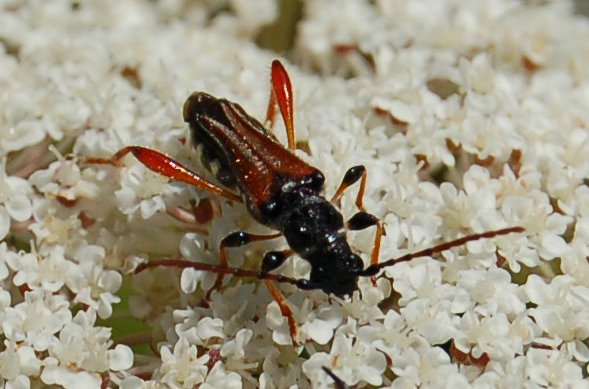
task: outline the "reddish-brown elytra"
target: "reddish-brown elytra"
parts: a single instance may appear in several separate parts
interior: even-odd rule
[[[279,232],[267,235],[257,235],[238,230],[220,241],[220,262],[219,266],[176,259],[151,261],[138,267],[137,271],[156,266],[188,267],[218,273],[216,283],[208,293],[220,286],[224,275],[229,274],[262,279],[279,305],[282,313],[288,320],[293,344],[296,344],[297,327],[289,307],[272,281],[294,284],[303,290],[318,289],[339,296],[351,295],[356,289],[359,277],[372,277],[385,267],[418,257],[432,255],[470,241],[523,231],[522,227],[513,227],[467,236],[407,255],[379,263],[378,259],[381,239],[385,231],[378,218],[364,211],[362,201],[366,183],[366,169],[361,165],[350,168],[332,198],[328,201],[322,194],[324,183],[324,174],[294,154],[295,144],[293,117],[293,93],[289,76],[282,64],[277,60],[272,62],[271,78],[271,91],[266,120],[271,126],[278,106],[287,131],[288,149],[281,145],[273,135],[257,120],[247,114],[238,104],[200,92],[193,93],[186,101],[183,111],[184,119],[190,126],[193,145],[202,145],[202,162],[208,167],[213,160],[219,164],[215,175],[221,185],[208,181],[200,175],[160,152],[140,146],[125,147],[109,159],[87,157],[86,162],[118,165],[127,154],[131,153],[148,168],[170,178],[222,196],[229,200],[244,203],[252,217],[261,223]],[[269,252],[263,257],[260,272],[228,267],[225,248],[242,246],[251,242],[273,239],[283,235],[291,249]],[[346,230],[361,230],[376,225],[375,238],[369,266],[365,268],[362,259],[352,251],[346,239]],[[310,279],[296,279],[268,273],[278,267],[293,253],[297,253],[311,264]],[[360,179],[360,186],[355,203],[359,211],[346,222],[336,207],[344,190]]]

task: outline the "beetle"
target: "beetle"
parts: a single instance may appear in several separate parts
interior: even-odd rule
[[[216,178],[220,184],[211,182],[170,157],[153,149],[139,146],[129,146],[120,150],[111,158],[86,158],[87,162],[120,165],[127,154],[132,154],[148,168],[174,180],[181,181],[236,202],[244,203],[250,215],[260,223],[278,231],[274,234],[260,235],[239,231],[230,234],[220,241],[220,265],[213,265],[176,259],[166,260],[153,260],[139,266],[136,272],[155,266],[189,267],[218,273],[215,283],[206,296],[221,285],[225,274],[262,278],[288,320],[294,344],[296,335],[296,325],[288,306],[272,281],[291,283],[304,290],[318,289],[337,296],[350,296],[357,288],[358,278],[376,276],[380,270],[396,263],[434,254],[475,240],[524,231],[522,227],[513,227],[467,236],[394,259],[378,263],[381,238],[385,233],[383,225],[376,216],[365,212],[362,201],[366,185],[367,173],[365,167],[360,165],[350,168],[333,196],[329,200],[322,196],[325,178],[322,172],[295,155],[293,92],[290,78],[285,68],[278,60],[274,60],[271,69],[271,89],[266,118],[271,127],[277,106],[287,130],[288,148],[284,147],[258,120],[250,116],[236,103],[201,92],[194,92],[184,104],[183,118],[189,124],[193,146],[202,148],[201,157],[204,166],[210,168],[212,162],[217,161]],[[260,272],[228,267],[226,248],[242,246],[251,242],[272,239],[284,236],[290,248],[282,251],[269,251],[262,259]],[[346,239],[346,230],[360,230],[376,225],[376,232],[369,266],[365,268],[362,258],[352,250]],[[294,253],[308,261],[311,267],[309,279],[296,279],[270,273]],[[360,185],[355,203],[359,211],[346,222],[337,207],[345,189],[359,181]]]

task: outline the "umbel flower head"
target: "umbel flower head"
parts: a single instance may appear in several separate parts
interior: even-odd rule
[[[575,14],[572,1],[518,2],[509,0],[303,1],[292,32],[283,34],[289,12],[274,0],[162,1],[55,1],[47,2],[5,2],[0,5],[0,380],[5,388],[59,386],[67,388],[324,387],[334,384],[324,367],[348,385],[399,387],[582,386],[588,374],[589,196],[589,58],[589,21]],[[341,298],[276,282],[298,327],[297,346],[292,345],[290,322],[261,280],[230,276],[206,299],[218,275],[190,268],[156,267],[134,274],[138,265],[161,259],[180,259],[218,265],[222,238],[238,230],[265,236],[273,232],[253,220],[244,205],[168,180],[129,156],[116,165],[86,163],[89,158],[107,158],[128,145],[149,147],[170,155],[213,181],[222,165],[201,163],[202,151],[192,147],[181,109],[189,94],[198,90],[239,103],[247,113],[263,121],[267,106],[269,69],[279,35],[290,35],[284,62],[293,81],[297,156],[325,173],[325,198],[331,198],[349,167],[362,164],[368,171],[362,206],[381,219],[386,231],[381,243],[381,261],[469,234],[522,225],[526,232],[479,240],[442,253],[387,267],[376,280],[362,276],[353,295]],[[282,238],[226,249],[228,265],[258,271],[264,252],[287,249]],[[373,227],[347,233],[348,243],[368,266],[374,242]],[[295,254],[273,273],[309,279],[310,264]],[[357,210],[355,185],[344,193],[339,209],[347,221]],[[277,121],[271,130],[283,145],[288,143],[283,124]]]

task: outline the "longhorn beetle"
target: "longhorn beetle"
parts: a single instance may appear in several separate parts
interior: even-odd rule
[[[229,200],[244,203],[252,217],[262,224],[280,232],[267,235],[260,235],[239,231],[230,234],[220,241],[220,265],[214,265],[175,259],[153,260],[138,267],[136,271],[155,266],[187,267],[218,273],[215,283],[206,296],[221,285],[224,274],[261,278],[287,318],[292,339],[295,345],[297,328],[290,309],[273,281],[293,284],[302,289],[319,289],[337,296],[349,296],[356,290],[359,277],[372,277],[385,267],[421,256],[429,256],[474,240],[523,231],[522,227],[514,227],[470,235],[426,249],[378,263],[380,244],[384,229],[378,218],[364,211],[363,200],[367,176],[365,167],[360,165],[349,169],[330,201],[323,197],[324,177],[322,172],[296,156],[293,116],[293,91],[288,73],[278,60],[273,60],[271,72],[271,89],[266,118],[271,127],[278,107],[287,131],[288,150],[259,121],[249,115],[238,104],[200,92],[193,93],[184,104],[183,117],[190,127],[193,146],[203,145],[201,158],[205,167],[217,160],[219,168],[215,173],[220,185],[213,183],[166,155],[152,149],[138,146],[129,146],[118,151],[111,159],[86,157],[85,162],[119,165],[127,154],[131,153],[148,168],[170,178],[222,196]],[[226,248],[242,246],[251,242],[273,239],[283,235],[291,248],[281,251],[269,251],[262,259],[260,272],[228,267]],[[364,268],[362,259],[352,251],[346,239],[346,230],[361,230],[376,225],[376,233],[369,266]],[[292,253],[297,253],[311,264],[310,279],[297,279],[269,273],[280,266]],[[336,207],[344,191],[360,179],[360,186],[355,202],[359,211],[346,222]]]

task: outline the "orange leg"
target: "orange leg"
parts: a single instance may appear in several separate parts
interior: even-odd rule
[[[331,200],[332,203],[338,205],[345,190],[356,182],[361,179],[360,187],[356,199],[355,204],[359,210],[364,211],[363,202],[363,198],[365,190],[366,184],[367,175],[365,167],[361,165],[359,165],[351,168],[347,171],[340,185],[333,196]]]
[[[330,201],[335,204],[339,203],[344,191],[359,180],[361,180],[359,189],[355,203],[357,207],[361,211],[354,215],[347,223],[348,230],[360,230],[375,225],[377,226],[373,248],[371,255],[371,265],[376,265],[378,262],[382,236],[386,234],[383,224],[378,218],[373,215],[364,212],[363,202],[363,198],[365,191],[367,176],[365,166],[359,165],[348,169],[340,185]],[[375,283],[375,278],[372,278],[373,284]]]
[[[99,158],[89,157],[84,160],[86,163],[97,164],[110,164],[116,166],[120,166],[123,159],[127,154],[131,153],[143,164],[151,170],[174,180],[184,182],[199,188],[222,196],[230,200],[241,202],[242,200],[240,196],[221,187],[207,180],[170,157],[153,149],[139,146],[129,146],[119,150],[112,158]]]
[[[377,229],[374,241],[370,264],[371,266],[378,265],[381,243],[382,236],[387,234],[386,233],[382,222],[378,221],[377,225],[376,223]],[[372,276],[371,279],[373,286],[376,286],[376,277]]]
[[[270,129],[273,128],[276,115],[276,111],[277,105],[276,97],[273,89],[272,80],[270,89],[269,98],[267,109],[265,122],[264,123],[265,127]]]
[[[379,256],[382,236],[386,234],[383,224],[376,216],[365,212],[359,212],[349,219],[346,225],[349,230],[361,230],[374,225],[377,227],[371,257],[370,266],[378,265]],[[376,280],[373,276],[372,279],[373,284],[375,284]]]
[[[269,279],[263,279],[266,286],[276,302],[278,303],[280,309],[283,316],[287,318],[290,333],[293,346],[296,347],[298,346],[297,338],[298,334],[298,328],[293,314],[291,310],[283,296],[276,286]]]
[[[291,151],[296,149],[294,130],[294,115],[293,92],[291,82],[288,73],[282,64],[277,60],[272,61],[271,78],[271,88],[270,95],[266,117],[266,122],[269,127],[272,127],[275,115],[276,105],[278,106],[287,131],[288,146]]]
[[[135,273],[141,272],[149,268],[163,266],[167,267],[186,268],[193,268],[197,270],[213,272],[219,275],[231,274],[235,276],[257,278],[263,280],[270,293],[279,306],[282,315],[287,318],[288,324],[293,346],[297,347],[298,328],[292,311],[281,293],[272,281],[287,283],[297,286],[308,280],[302,279],[296,279],[280,275],[229,267],[220,265],[215,265],[184,260],[170,259],[161,259],[159,260],[152,260],[137,267]]]
[[[371,265],[377,265],[379,260],[379,256],[382,236],[387,234],[386,233],[383,224],[379,221],[376,226],[377,226],[373,248],[371,255]],[[374,283],[374,278],[373,281]]]

